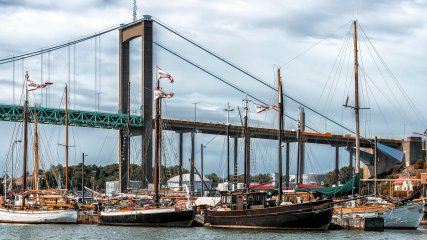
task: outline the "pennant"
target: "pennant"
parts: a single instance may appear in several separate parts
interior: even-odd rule
[[[27,91],[33,91],[40,88],[44,88],[48,86],[54,84],[51,82],[46,82],[41,84],[37,84],[35,81],[28,79],[27,80]]]
[[[170,84],[171,83],[174,83],[173,77],[169,74],[162,70],[161,68],[157,67],[157,72],[158,78],[159,80],[165,78],[169,79]]]
[[[258,113],[265,112],[263,111],[274,109],[278,107],[275,105],[264,106],[264,105],[254,103],[255,109],[256,107],[256,112]]]
[[[154,99],[163,98],[171,98],[175,95],[172,93],[166,93],[164,92],[160,89],[156,89],[152,90],[154,91]]]

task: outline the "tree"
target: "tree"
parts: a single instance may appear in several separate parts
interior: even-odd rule
[[[339,182],[343,184],[349,181],[353,176],[353,168],[348,166],[347,166],[340,168],[339,177]]]
[[[347,166],[340,168],[339,171],[338,179],[340,184],[343,184],[349,181],[353,176],[353,168],[351,168]],[[336,184],[336,177],[335,170],[332,170],[327,173],[324,181],[324,185],[327,186],[331,186],[335,184]]]
[[[218,177],[216,173],[211,173],[207,175],[206,174],[206,178],[208,178],[211,182],[212,180],[213,185],[216,186],[219,182],[220,178]]]
[[[335,171],[329,171],[326,175],[326,177],[324,181],[324,186],[328,187],[331,186],[336,183],[336,176]]]
[[[261,174],[253,176],[252,180],[255,182],[259,183],[260,184],[266,184],[271,182],[271,175],[269,174]]]

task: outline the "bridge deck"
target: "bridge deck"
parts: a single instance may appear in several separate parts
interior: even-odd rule
[[[120,129],[125,128],[128,120],[128,115],[119,113],[107,113],[73,110],[69,110],[69,125],[74,126],[113,129]],[[166,130],[181,132],[188,132],[196,130],[202,133],[209,134],[226,135],[226,124],[222,123],[217,123],[199,122],[171,119],[163,119]],[[303,132],[303,141],[310,143],[333,145],[334,146],[350,146],[354,144],[354,136],[350,134],[338,135],[330,133]],[[45,108],[38,108],[30,107],[30,113],[37,112],[37,121],[42,124],[65,125],[65,110],[61,109]],[[10,121],[19,122],[23,120],[23,106],[9,105],[4,105],[0,104],[0,121]],[[269,139],[277,139],[278,130],[273,128],[249,127],[249,131],[252,138]],[[135,136],[140,134],[143,122],[140,116],[130,116],[131,133]],[[379,138],[378,141],[392,147],[400,147],[402,143],[402,139],[393,139]],[[242,137],[243,129],[241,125],[230,125],[230,135],[233,137]],[[297,131],[284,130],[284,141],[297,142]],[[373,139],[361,139],[361,147],[370,147],[369,141],[373,142]],[[30,114],[29,121],[34,122],[34,114]]]

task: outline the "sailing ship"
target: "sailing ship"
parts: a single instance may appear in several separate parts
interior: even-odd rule
[[[77,223],[77,212],[72,204],[69,203],[64,193],[60,190],[40,190],[38,172],[39,174],[38,135],[37,120],[36,111],[34,111],[34,147],[33,145],[34,155],[33,190],[26,190],[27,178],[27,166],[28,124],[28,115],[29,111],[28,92],[39,88],[43,88],[53,83],[37,84],[29,78],[28,71],[25,76],[26,80],[26,92],[24,104],[24,141],[22,189],[21,193],[15,194],[12,205],[12,200],[7,205],[5,200],[4,203],[0,210],[0,222],[7,223]]]
[[[367,218],[376,217],[382,217],[384,220],[384,228],[393,229],[416,229],[420,224],[424,214],[423,210],[424,206],[424,202],[417,202],[415,203],[411,203],[404,205],[399,206],[394,204],[377,204],[369,206],[343,207],[334,207],[334,213],[344,217],[356,217],[358,216]]]
[[[355,201],[350,199],[337,201],[334,205],[334,212],[337,216],[346,217],[354,217],[358,216],[367,218],[374,217],[382,217],[384,221],[384,228],[405,229],[415,229],[419,226],[423,216],[423,211],[424,201],[412,202],[415,198],[418,198],[422,195],[414,193],[401,201],[395,201],[391,199],[385,199],[389,202],[380,201],[366,202],[356,206],[355,202],[352,206],[341,206],[342,203],[348,201]],[[343,106],[352,108],[355,112],[356,131],[355,135],[356,149],[356,173],[352,180],[341,186],[318,188],[301,188],[296,190],[302,192],[316,192],[331,197],[338,197],[348,196],[357,193],[359,188],[360,160],[360,141],[359,118],[359,109],[365,109],[359,106],[358,74],[359,70],[358,58],[357,29],[357,20],[353,20],[353,27],[354,53],[355,99],[355,103],[354,107],[348,105],[348,98]],[[377,154],[378,149],[377,144],[377,140],[375,137],[375,142],[371,143],[374,149],[374,179],[377,178],[376,170]]]
[[[206,211],[204,216],[205,226],[224,228],[290,229],[319,230],[327,230],[332,218],[332,199],[326,199],[322,200],[314,198],[310,198],[305,201],[301,201],[293,203],[288,201],[283,202],[282,179],[282,164],[281,147],[283,120],[283,107],[280,69],[278,69],[278,102],[279,124],[278,145],[279,149],[278,164],[279,173],[278,196],[277,203],[269,198],[268,193],[252,191],[249,188],[250,174],[249,169],[249,159],[247,123],[247,101],[245,101],[245,113],[244,124],[245,146],[245,190],[241,191],[227,192],[221,193],[221,208],[213,208]]]
[[[173,78],[157,66],[157,86],[154,90],[155,108],[155,143],[154,176],[154,194],[152,197],[152,204],[143,206],[134,203],[130,205],[133,207],[122,208],[106,209],[100,212],[99,223],[103,225],[117,225],[140,226],[154,226],[158,227],[162,226],[175,227],[187,227],[191,226],[195,215],[195,211],[192,208],[191,204],[183,208],[176,206],[170,206],[162,205],[160,201],[159,186],[159,179],[161,144],[161,129],[160,125],[161,117],[161,111],[160,107],[162,98],[169,98],[173,96],[173,93],[164,93],[160,87],[160,79],[164,78],[168,78],[172,84]]]

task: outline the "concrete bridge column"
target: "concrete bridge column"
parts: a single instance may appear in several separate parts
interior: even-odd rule
[[[152,42],[152,27],[153,23],[150,16],[142,20],[125,26],[119,30],[119,113],[129,114],[130,101],[129,98],[129,42],[136,38],[141,37],[142,45],[142,50],[141,55],[142,59],[141,74],[142,84],[141,114],[143,121],[143,128],[132,130],[132,135],[142,135],[142,143],[141,148],[142,152],[141,157],[144,172],[142,177],[145,188],[148,182],[153,182],[152,146],[153,145],[152,132],[152,114],[153,96],[152,92],[153,86]],[[119,184],[120,192],[126,192],[129,184],[129,161],[130,151],[129,147],[130,137],[130,129],[119,130]]]
[[[339,181],[339,148],[338,146],[334,147],[336,148],[335,155],[335,182],[338,187]]]
[[[234,165],[233,163],[234,169],[234,175],[233,180],[234,188],[237,189],[237,185],[238,181],[237,177],[238,175],[238,139],[236,136],[234,139]]]

